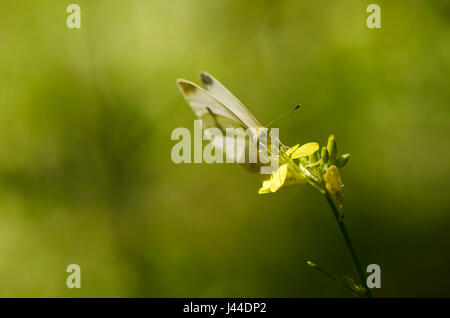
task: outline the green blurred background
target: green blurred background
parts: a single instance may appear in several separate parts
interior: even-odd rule
[[[339,151],[353,154],[349,163],[342,172],[346,191],[347,225],[364,267],[374,262],[382,268],[382,288],[373,295],[388,297],[411,296],[450,297],[450,199],[449,190],[450,10],[449,1],[224,1],[197,0],[157,1],[76,1],[81,6],[82,29],[66,28],[66,8],[70,1],[35,1],[1,1],[0,14],[0,296],[79,297],[265,297],[347,297],[351,294],[304,264],[309,259],[334,273],[355,276],[343,240],[323,197],[311,187],[291,187],[270,195],[258,196],[259,179],[237,165],[173,164],[170,155],[172,130],[177,127],[193,128],[194,115],[175,86],[175,79],[181,77],[196,81],[198,72],[204,70],[219,78],[264,124],[300,102],[303,108],[279,122],[281,140],[289,145],[311,141],[325,142],[330,133],[336,134]],[[82,289],[66,288],[66,265],[74,263],[81,265]],[[380,5],[382,29],[366,28],[366,6],[374,2]]]

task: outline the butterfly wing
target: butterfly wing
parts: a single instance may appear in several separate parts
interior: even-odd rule
[[[226,128],[241,128],[244,130],[245,144],[239,144],[239,138],[237,138],[237,147],[236,158],[237,162],[244,162],[249,143],[255,143],[258,139],[262,128],[264,128],[238,99],[219,82],[207,73],[201,72],[200,77],[202,82],[205,86],[206,90],[191,82],[183,79],[178,79],[177,83],[182,94],[193,110],[196,115],[202,120],[204,129],[216,127],[222,130],[223,137],[217,138],[213,141],[215,147],[224,153],[225,146],[233,137],[225,136]],[[245,165],[249,170],[254,171],[260,166],[260,162],[253,164],[249,163]],[[225,152],[226,157],[230,157],[229,153]],[[267,141],[270,146],[270,136]]]
[[[233,152],[225,152],[224,150],[227,144],[231,142],[234,137],[226,136],[226,128],[242,128],[242,138],[243,136],[246,144],[248,137],[245,133],[245,131],[248,127],[232,112],[223,104],[209,93],[197,85],[187,80],[179,79],[177,83],[183,96],[191,107],[198,118],[202,120],[203,125],[203,129],[214,128],[219,128],[222,132],[223,136],[215,136],[212,141],[215,146],[215,148],[224,153],[227,159],[234,160],[238,162],[245,162],[246,149],[246,145],[239,142],[241,139],[237,138],[237,149],[236,154]],[[235,133],[240,131],[234,130]]]
[[[182,94],[198,118],[202,119],[203,115],[212,114],[229,119],[237,125],[241,127],[245,127],[244,123],[232,112],[222,103],[214,97],[209,93],[197,85],[189,81],[182,79],[178,79],[177,82],[178,85]]]
[[[248,127],[257,128],[261,128],[263,127],[241,102],[223,85],[211,75],[205,72],[200,72],[200,78],[207,92],[213,96],[224,105],[244,123]]]

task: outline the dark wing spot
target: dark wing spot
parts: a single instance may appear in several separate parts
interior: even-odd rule
[[[213,84],[213,81],[211,77],[207,74],[202,72],[201,74],[200,72],[200,78],[202,82],[205,86],[208,86]]]
[[[197,87],[189,83],[182,80],[177,81],[177,82],[182,91],[187,95],[189,95],[197,90]]]

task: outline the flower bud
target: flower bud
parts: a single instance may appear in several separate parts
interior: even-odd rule
[[[312,164],[318,161],[319,161],[319,157],[317,152],[315,152],[313,153],[308,156],[309,157],[309,161],[311,165]]]
[[[322,147],[321,156],[322,159],[324,164],[328,163],[329,155],[326,147]]]
[[[329,140],[328,138],[327,150],[329,154],[329,163],[330,165],[334,165],[336,161],[337,152],[337,148],[336,144],[335,137],[334,135],[330,135]]]
[[[344,154],[338,157],[336,161],[336,166],[339,168],[341,168],[345,166],[349,160],[350,156],[350,154],[348,153],[346,154]]]
[[[353,279],[347,276],[344,276],[339,280],[342,285],[352,290],[353,293],[357,296],[363,297],[367,297],[367,293],[366,289],[362,286],[357,284]]]

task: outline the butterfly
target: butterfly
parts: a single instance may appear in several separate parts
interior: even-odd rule
[[[267,163],[270,159],[265,154],[270,147],[271,135],[267,136],[267,129],[261,125],[248,109],[223,85],[211,75],[205,72],[201,72],[199,76],[204,88],[201,87],[190,81],[183,79],[178,79],[177,84],[182,94],[198,118],[202,120],[203,127],[206,135],[209,128],[218,128],[223,132],[223,137],[215,136],[212,141],[217,149],[223,152],[229,160],[231,155],[238,162],[246,162],[245,159],[249,144],[254,144],[261,139],[265,141],[265,149],[260,148],[259,155],[265,157],[262,161]],[[242,128],[246,135],[243,143],[237,144],[237,153],[226,150],[226,145],[231,142],[230,137],[234,140],[234,136],[226,136],[226,128]],[[262,163],[258,161],[252,164],[246,163],[246,167],[253,171]]]

